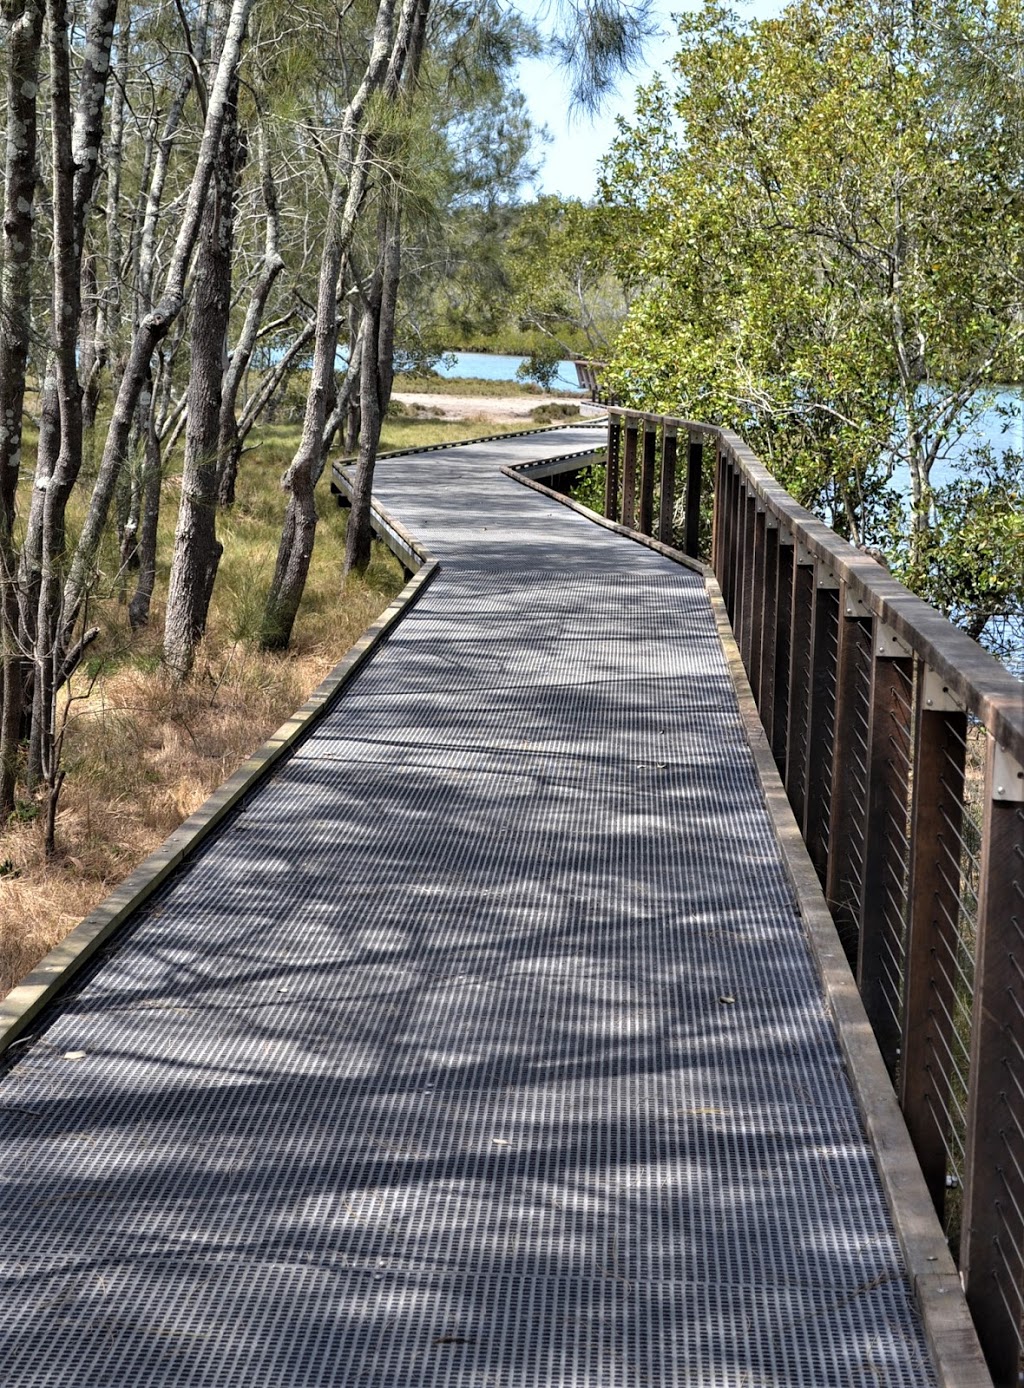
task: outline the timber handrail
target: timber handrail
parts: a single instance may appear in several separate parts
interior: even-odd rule
[[[1016,1386],[1024,1369],[1024,687],[993,656],[789,496],[737,434],[706,422],[613,407],[609,409],[604,516],[711,564],[724,600],[766,737],[852,967],[939,1216],[944,1224],[995,1383]]]

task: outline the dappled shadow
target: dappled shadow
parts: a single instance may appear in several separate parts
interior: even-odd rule
[[[5,1182],[0,1338],[7,1385],[346,1385],[632,1388],[636,1385],[926,1385],[931,1379],[878,1185],[761,800],[699,580],[628,547],[614,586],[576,568],[520,573],[450,565],[306,744],[149,905],[9,1060],[0,1093]]]

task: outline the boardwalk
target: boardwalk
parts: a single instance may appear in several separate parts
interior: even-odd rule
[[[443,570],[313,735],[24,1044],[17,1045],[0,1090],[4,1227],[0,1354],[5,1386],[343,1388],[756,1388],[784,1385],[926,1388],[933,1380],[874,1172],[760,794],[701,579],[499,475],[498,464],[587,446],[594,434],[583,429],[390,461],[380,467],[379,498],[440,559]]]

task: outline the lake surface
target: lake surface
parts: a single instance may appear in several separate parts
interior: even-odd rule
[[[1024,387],[1015,387],[999,392],[991,407],[982,413],[960,439],[950,444],[948,459],[937,464],[933,473],[933,485],[940,485],[953,479],[955,463],[979,444],[989,444],[997,454],[1007,451],[1024,452]],[[515,381],[518,368],[527,359],[521,356],[485,353],[454,352],[447,355],[452,364],[437,363],[435,370],[440,377],[452,380],[469,377],[497,381]],[[579,392],[575,366],[571,360],[560,362],[556,388]],[[898,473],[894,482],[909,492],[909,476]],[[1015,418],[1007,418],[1006,409],[1014,413]]]
[[[434,368],[436,374],[446,379],[473,378],[495,381],[517,381],[517,369],[527,358],[520,356],[486,353],[454,352],[445,355],[448,360],[455,358],[453,363],[438,362]],[[553,384],[554,389],[580,392],[575,366],[571,360],[565,360],[559,363],[558,377]]]

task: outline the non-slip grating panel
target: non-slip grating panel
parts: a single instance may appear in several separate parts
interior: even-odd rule
[[[381,499],[442,558],[443,571],[308,741],[150,903],[8,1061],[0,1092],[4,1235],[0,1349],[4,1388],[839,1388],[927,1388],[934,1380],[875,1172],[773,838],[700,579],[496,475],[497,462],[569,451],[574,433],[458,449],[380,467]]]

